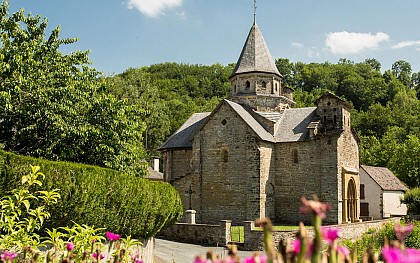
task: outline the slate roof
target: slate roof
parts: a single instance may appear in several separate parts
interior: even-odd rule
[[[273,135],[268,132],[251,114],[251,113],[242,106],[234,102],[225,99],[224,102],[228,104],[247,124],[261,139],[266,141],[275,142]]]
[[[210,112],[203,113],[196,113],[191,116],[169,139],[161,146],[160,150],[171,148],[192,148],[192,143],[191,139],[195,132],[202,126],[206,119],[210,114]]]
[[[192,115],[165,143],[160,149],[161,150],[172,148],[192,148],[192,139],[195,133],[207,124],[212,115],[217,114],[218,110],[223,104],[227,105],[239,115],[242,119],[255,133],[260,139],[266,141],[274,143],[281,142],[296,142],[309,140],[309,135],[308,128],[316,117],[315,115],[316,107],[290,109],[286,109],[282,114],[278,113],[266,114],[276,119],[279,118],[279,124],[274,136],[261,124],[257,120],[250,111],[252,110],[236,103],[225,99],[214,109],[212,113],[197,113]],[[261,114],[261,112],[255,112]]]
[[[308,126],[310,126],[312,121],[315,119],[316,107],[309,107],[305,108],[297,108],[287,109],[284,111],[280,120],[280,123],[275,136],[277,142],[288,142],[305,141],[309,139]]]
[[[268,120],[273,121],[271,122],[276,122],[280,119],[281,115],[281,113],[279,112],[262,112],[256,111],[254,112]]]
[[[271,73],[275,74],[281,77],[281,75],[277,68],[271,55],[261,32],[259,28],[256,23],[254,23],[249,33],[235,68],[233,72],[230,77],[232,77],[238,74],[254,72],[258,72]]]
[[[360,168],[364,170],[383,190],[398,191],[405,191],[409,189],[387,168],[383,167],[375,167],[371,166],[361,165]]]

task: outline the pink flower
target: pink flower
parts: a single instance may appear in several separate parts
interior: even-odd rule
[[[347,247],[339,245],[338,247],[337,245],[337,250],[338,254],[343,256],[343,258],[348,258],[346,257],[350,254],[350,250]]]
[[[121,236],[118,234],[117,234],[107,231],[106,233],[106,237],[111,241],[115,241],[119,239]]]
[[[414,227],[413,224],[409,224],[405,226],[399,225],[401,224],[396,224],[395,227],[394,227],[397,238],[401,241],[404,241],[406,237],[410,234]]]
[[[75,245],[73,243],[69,242],[70,243],[67,243],[66,247],[67,251],[72,251],[74,249]]]
[[[323,238],[328,242],[330,246],[334,243],[336,239],[340,237],[340,233],[339,229],[323,227],[322,226],[321,230]]]
[[[293,253],[297,255],[298,253],[299,255],[301,247],[301,243],[300,239],[296,239],[292,242],[293,252]],[[310,258],[312,251],[313,245],[311,241],[308,241],[308,246],[306,256],[308,258]]]
[[[303,206],[300,208],[300,212],[303,214],[308,214],[312,213],[315,215],[320,216],[322,219],[326,217],[325,213],[326,211],[331,209],[331,208],[330,204],[326,203],[324,203],[314,200],[308,200],[304,197],[301,198],[301,199]]]
[[[387,263],[420,263],[420,250],[407,248],[403,251],[397,248],[387,247],[383,247],[382,249],[382,253],[383,257]]]
[[[17,255],[17,253],[12,252],[4,251],[2,255],[0,256],[1,258],[2,259],[6,261],[11,261],[15,259]]]
[[[257,255],[259,254],[255,255],[245,258],[246,259],[242,262],[245,263],[266,263],[267,261],[267,257],[264,255]]]
[[[102,260],[104,257],[105,256],[101,253],[98,255],[96,252],[92,254],[92,257],[96,259],[97,260]]]
[[[235,263],[235,262],[234,258],[230,257],[223,259],[223,263]]]
[[[194,261],[193,263],[207,263],[207,260],[202,258],[203,257],[197,256]]]
[[[136,258],[135,263],[143,263],[143,261],[139,259],[137,259]]]
[[[301,243],[299,239],[295,239],[292,243],[293,251],[294,254],[299,254],[300,250],[300,243]]]

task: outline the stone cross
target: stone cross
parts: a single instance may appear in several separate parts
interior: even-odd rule
[[[192,184],[190,184],[189,188],[186,192],[185,190],[185,193],[189,194],[189,210],[192,210],[192,196],[195,192],[196,194],[196,192],[192,190]]]

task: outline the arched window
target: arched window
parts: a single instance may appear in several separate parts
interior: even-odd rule
[[[293,149],[292,152],[292,157],[293,163],[298,163],[298,151],[297,149]]]
[[[262,81],[262,89],[264,89],[265,90],[267,85],[265,81]]]
[[[246,90],[249,90],[251,85],[252,84],[248,81],[246,81]]]

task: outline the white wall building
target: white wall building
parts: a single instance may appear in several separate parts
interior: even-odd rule
[[[408,188],[388,169],[384,167],[377,167],[361,165],[359,170],[360,176],[360,217],[365,220],[376,220],[398,216],[403,216],[407,214],[407,208],[405,204],[401,204],[400,199]]]

